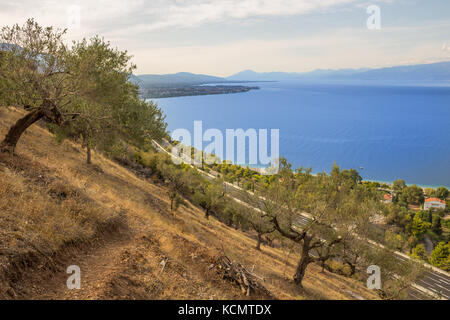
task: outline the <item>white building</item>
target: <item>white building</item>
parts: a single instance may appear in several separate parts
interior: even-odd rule
[[[440,199],[436,198],[427,198],[429,199],[425,199],[424,206],[424,210],[435,209],[445,209],[446,207],[446,202]]]

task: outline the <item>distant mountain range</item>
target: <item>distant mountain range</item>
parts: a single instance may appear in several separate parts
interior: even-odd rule
[[[251,70],[243,71],[226,78],[228,80],[238,81],[247,80],[272,81],[291,80],[312,80],[316,79],[345,80],[383,80],[419,81],[450,81],[450,61],[436,63],[415,65],[388,67],[390,68],[368,69],[350,69],[328,70],[319,69],[310,72],[300,73],[271,72],[265,73],[258,73]]]
[[[165,74],[161,75],[155,74],[131,75],[129,80],[134,83],[138,84],[141,89],[145,88],[164,87],[175,87],[208,84],[234,82],[272,81],[295,80],[370,80],[393,81],[450,81],[450,61],[436,63],[399,66],[384,68],[370,69],[366,68],[358,69],[340,69],[336,70],[326,69],[319,69],[308,72],[267,72],[261,73],[250,70],[245,70],[227,77],[219,77],[201,74],[196,74],[185,72],[181,72],[173,74]],[[13,49],[15,45],[4,43],[0,43],[0,51],[9,51]]]
[[[298,73],[278,72],[270,72],[260,73],[250,70],[246,70],[227,77],[218,77],[207,75],[182,72],[174,74],[156,75],[157,74],[132,75],[130,79],[142,88],[156,87],[196,85],[215,83],[263,81],[306,80],[372,80],[395,81],[450,81],[450,61],[444,62],[383,68],[373,69],[350,69],[328,70],[320,69],[309,72]]]
[[[318,69],[313,71],[301,73],[291,72],[293,73],[281,72],[270,72],[260,73],[250,70],[246,70],[233,75],[226,78],[227,80],[236,81],[248,80],[269,81],[295,80],[304,79],[322,79],[339,77],[352,75],[367,71],[368,69],[350,69],[330,70]]]

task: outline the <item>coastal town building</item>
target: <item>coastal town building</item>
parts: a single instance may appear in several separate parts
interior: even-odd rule
[[[446,202],[438,198],[427,198],[429,199],[425,199],[424,206],[424,210],[435,209],[445,209],[446,207]]]
[[[392,203],[393,196],[390,194],[384,194],[383,198],[383,202],[386,203]]]

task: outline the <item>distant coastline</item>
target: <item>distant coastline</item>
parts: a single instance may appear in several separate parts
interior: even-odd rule
[[[146,99],[168,98],[171,97],[191,96],[206,95],[225,94],[240,93],[247,92],[251,90],[257,90],[260,88],[257,86],[227,85],[206,85],[204,86],[198,85],[194,86],[182,86],[160,87],[152,87],[141,89],[141,96]]]

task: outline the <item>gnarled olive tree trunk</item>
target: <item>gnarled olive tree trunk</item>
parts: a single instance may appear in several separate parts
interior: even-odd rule
[[[26,115],[18,120],[9,130],[4,139],[0,145],[0,152],[8,152],[13,154],[18,141],[26,129],[39,120],[44,117],[44,113],[41,109],[37,109],[30,112]]]
[[[302,281],[304,277],[307,268],[309,264],[313,261],[311,258],[309,253],[311,248],[310,247],[310,243],[312,238],[306,235],[305,235],[303,239],[302,250],[301,257],[297,266],[296,271],[294,275],[294,280],[295,284],[301,287],[302,287]]]
[[[40,107],[34,109],[27,114],[23,117],[18,120],[9,130],[4,139],[0,144],[0,152],[8,152],[13,154],[18,141],[24,132],[33,124],[42,118],[45,117],[54,123],[60,126],[63,124],[63,116],[55,104],[48,99],[44,99]],[[25,109],[30,108],[30,106],[25,106]]]
[[[86,148],[86,162],[88,165],[92,164],[92,157],[91,150],[91,146],[87,137],[83,134],[82,135],[82,146]]]
[[[86,155],[86,163],[88,164],[92,164],[91,148],[88,144],[87,146]]]
[[[255,249],[260,251],[261,249],[262,236],[261,233],[258,233],[257,236],[257,243]]]

